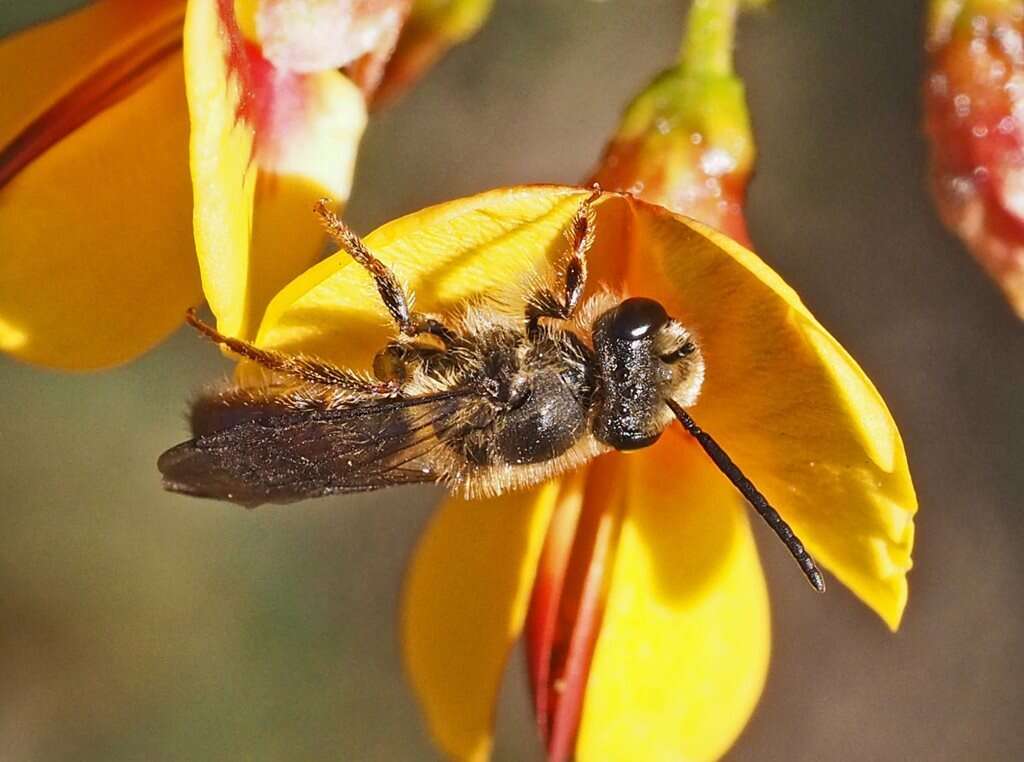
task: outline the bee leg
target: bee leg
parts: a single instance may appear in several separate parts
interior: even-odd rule
[[[396,342],[390,344],[374,356],[373,367],[374,376],[383,381],[392,381],[399,384],[404,383],[408,378],[409,351],[406,344]]]
[[[237,355],[254,362],[269,370],[285,374],[309,383],[342,388],[355,393],[375,395],[392,395],[398,392],[399,384],[392,380],[374,381],[351,371],[338,367],[319,359],[302,355],[292,355],[272,350],[262,349],[248,342],[224,335],[198,318],[193,309],[189,309],[186,314],[186,321],[206,337]]]
[[[547,288],[536,291],[529,297],[526,310],[527,333],[531,338],[537,335],[541,318],[570,319],[581,299],[586,284],[587,274],[586,256],[594,241],[596,222],[596,217],[593,205],[602,192],[596,183],[592,194],[583,201],[573,217],[565,233],[570,247],[563,266],[563,292],[560,297]]]
[[[338,242],[347,253],[372,276],[381,299],[403,336],[410,337],[426,334],[434,335],[447,345],[451,345],[455,340],[455,335],[439,321],[411,310],[410,306],[411,300],[392,271],[371,253],[357,234],[353,231],[331,210],[327,199],[320,199],[315,205],[314,210],[328,234]]]

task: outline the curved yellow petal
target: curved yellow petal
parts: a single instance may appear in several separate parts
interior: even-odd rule
[[[195,238],[205,294],[223,333],[251,337],[271,295],[317,259],[323,235],[311,210],[315,200],[325,195],[342,202],[349,196],[357,146],[366,122],[365,105],[357,88],[335,70],[304,75],[276,70],[239,31],[231,3],[215,0],[190,0],[185,25],[186,78],[192,127],[191,168],[196,202],[194,216]]]
[[[637,203],[637,236],[644,256],[630,259],[629,289],[659,299],[694,330],[701,341],[707,364],[706,381],[693,417],[718,440],[795,529],[815,557],[895,629],[899,623],[907,598],[906,572],[910,569],[916,499],[900,434],[880,395],[856,363],[813,317],[792,290],[756,256],[729,239],[698,223]]]
[[[668,433],[657,446],[627,459],[626,508],[602,624],[587,685],[576,753],[579,762],[613,762],[637,760],[699,762],[720,758],[743,729],[761,693],[767,670],[770,647],[770,622],[766,587],[745,510],[731,485],[706,460],[697,445]]]
[[[0,42],[0,70],[4,83],[3,96],[0,100],[0,147],[7,146],[15,137],[63,99],[92,82],[101,80],[109,82],[112,71],[123,72],[141,64],[158,49],[167,44],[180,44],[184,0],[99,0],[78,11],[14,35]]]
[[[26,361],[59,368],[78,369],[103,367],[126,361],[157,343],[181,323],[185,308],[201,300],[189,221],[191,196],[187,167],[187,126],[180,55],[174,55],[155,70],[150,81],[40,155],[0,189],[0,348]]]
[[[508,653],[522,628],[537,563],[551,512],[559,493],[559,483],[552,482],[540,488],[483,501],[447,500],[435,515],[418,545],[406,577],[401,628],[406,667],[436,743],[454,759],[478,762],[488,759],[491,745],[494,706]]]
[[[715,437],[790,522],[815,556],[895,629],[905,606],[916,501],[900,436],[878,392],[845,351],[817,323],[790,288],[754,254],[705,226],[629,197],[608,194],[597,205],[597,237],[590,258],[592,288],[604,282],[628,294],[658,298],[700,337],[707,362],[707,378],[693,417]],[[586,192],[578,189],[535,186],[503,189],[433,207],[389,223],[367,237],[367,244],[415,290],[420,308],[444,313],[468,297],[483,294],[500,295],[545,271],[564,249],[563,228]],[[342,253],[315,266],[286,287],[269,306],[258,341],[269,346],[310,351],[355,367],[366,367],[393,331],[368,276]]]
[[[521,187],[498,190],[432,207],[386,224],[365,238],[367,245],[414,292],[417,310],[445,313],[456,308],[468,298],[518,291],[533,275],[546,272],[565,248],[562,232],[584,195],[579,189],[551,187]],[[260,345],[308,351],[354,367],[366,367],[393,331],[370,277],[342,251],[313,267],[282,290],[268,308],[258,339]],[[598,242],[591,270],[594,281],[613,281],[617,265],[611,253],[627,243],[627,210],[621,205],[603,204],[598,209],[599,226],[607,233]]]

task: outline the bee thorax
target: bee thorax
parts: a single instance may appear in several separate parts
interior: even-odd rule
[[[474,416],[463,410],[463,425],[457,436],[448,440],[458,453],[475,466],[522,466],[541,463],[556,458],[572,448],[588,430],[593,390],[591,357],[586,356],[589,350],[570,334],[547,334],[542,338],[513,347],[494,345],[482,357],[482,372],[477,382],[485,400],[479,403],[481,410]]]
[[[494,448],[501,462],[517,465],[540,462],[553,458],[571,447],[585,430],[588,416],[587,407],[578,400],[555,369],[545,369],[531,374],[528,380],[523,379],[517,388],[516,405],[502,415],[494,429]]]

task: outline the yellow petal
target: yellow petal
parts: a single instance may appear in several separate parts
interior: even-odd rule
[[[407,574],[403,605],[402,636],[406,665],[414,688],[422,704],[432,736],[444,751],[457,760],[485,761],[490,754],[494,706],[508,653],[522,628],[537,563],[550,514],[559,493],[559,483],[552,482],[540,488],[483,501],[448,500],[434,516],[418,546]]]
[[[770,648],[770,623],[766,587],[745,511],[731,485],[708,463],[696,445],[669,433],[655,447],[627,459],[626,510],[611,577],[604,617],[588,680],[576,750],[578,762],[646,760],[700,761],[717,759],[728,749],[748,720],[764,685]]]
[[[443,313],[457,308],[465,299],[485,294],[498,295],[523,285],[533,272],[544,272],[564,249],[563,230],[578,206],[581,195],[579,189],[524,187],[499,190],[435,206],[384,225],[364,239],[373,252],[414,291],[418,309]],[[394,334],[370,277],[343,252],[318,264],[288,285],[270,304],[259,334],[258,344],[286,349],[301,349],[355,367],[369,367],[374,354]],[[598,209],[599,226],[606,233],[595,245],[604,252],[593,258],[593,282],[613,280],[616,265],[609,253],[627,243],[627,209],[622,205],[605,204]]]
[[[98,368],[126,361],[152,346],[180,324],[185,308],[201,299],[189,221],[191,198],[187,167],[187,125],[180,55],[174,55],[154,70],[151,80],[40,155],[0,189],[0,348],[28,361],[58,368]]]
[[[899,433],[880,396],[855,363],[812,317],[793,291],[754,254],[703,226],[629,197],[605,195],[597,207],[597,236],[591,258],[591,288],[603,283],[660,300],[695,331],[705,351],[708,377],[693,415],[722,445],[790,522],[815,556],[894,628],[905,605],[916,502]],[[574,189],[535,186],[503,189],[433,207],[387,224],[367,237],[367,244],[414,289],[421,309],[443,312],[480,293],[499,295],[526,282],[537,269],[542,272],[564,251],[563,229],[585,193]],[[291,283],[270,303],[258,342],[286,349],[305,349],[354,367],[368,367],[374,354],[393,333],[369,277],[343,253],[322,262]]]
[[[63,99],[84,88],[89,89],[93,84],[110,83],[114,73],[125,73],[137,67],[165,45],[180,45],[184,0],[100,0],[79,11],[19,33],[0,42],[0,72],[4,83],[3,96],[0,100],[0,147],[5,147],[20,133]],[[65,114],[66,118],[73,119],[75,114]]]
[[[311,211],[314,201],[324,195],[343,202],[349,195],[356,151],[365,123],[365,106],[357,89],[335,70],[306,75],[277,71],[239,31],[230,4],[191,0],[185,24],[186,76],[192,122],[191,165],[196,203],[194,217],[196,247],[207,298],[223,332],[242,337],[251,335],[271,295],[316,260],[323,236]]]
[[[880,395],[856,363],[810,314],[793,291],[753,253],[705,227],[651,207],[637,206],[638,237],[643,243],[643,260],[631,259],[630,289],[662,300],[670,310],[697,332],[705,354],[708,375],[693,418],[716,438],[793,527],[815,557],[895,629],[899,623],[907,598],[906,574],[910,567],[916,500],[900,435]]]

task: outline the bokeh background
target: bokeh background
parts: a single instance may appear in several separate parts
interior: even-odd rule
[[[876,381],[902,428],[921,503],[909,610],[897,636],[837,584],[823,597],[811,595],[776,542],[757,526],[773,600],[774,655],[766,692],[753,720],[729,756],[730,760],[1006,760],[1023,758],[1024,574],[1024,330],[959,244],[941,230],[924,188],[924,147],[920,138],[921,4],[904,0],[778,0],[774,10],[743,19],[737,65],[746,79],[761,156],[748,203],[752,235],[759,253],[787,279]],[[404,564],[438,497],[430,487],[251,511],[163,494],[154,463],[159,452],[185,435],[184,400],[192,390],[225,373],[227,365],[209,346],[185,331],[127,368],[91,375],[56,375],[0,359],[0,760],[436,760],[402,673],[394,619]],[[674,57],[686,4],[681,0],[498,0],[494,16],[479,36],[453,52],[416,90],[372,121],[362,153],[348,220],[361,231],[422,205],[500,185],[528,181],[575,182],[587,175],[631,94]],[[542,758],[532,729],[520,659],[513,658],[502,694],[495,759],[527,762]],[[81,2],[1,0],[0,35]]]

